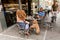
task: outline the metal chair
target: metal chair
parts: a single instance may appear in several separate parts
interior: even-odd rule
[[[24,34],[25,32],[25,28],[23,29],[18,25],[20,24],[16,24],[16,25],[18,28],[19,34]]]

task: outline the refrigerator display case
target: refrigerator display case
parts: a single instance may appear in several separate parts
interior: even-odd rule
[[[8,27],[9,27],[16,23],[16,11],[19,7],[18,1],[16,0],[2,0],[3,10],[6,22],[7,26]]]

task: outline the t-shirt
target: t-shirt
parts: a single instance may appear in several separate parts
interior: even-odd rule
[[[45,12],[39,12],[38,15],[41,16],[45,16]]]
[[[58,5],[54,6],[56,5],[52,5],[53,11],[57,11],[58,7]]]

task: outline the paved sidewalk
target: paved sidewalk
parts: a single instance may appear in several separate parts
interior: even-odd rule
[[[33,35],[31,35],[27,38],[20,34],[19,34],[18,30],[18,26],[17,28],[16,25],[11,26],[11,27],[4,31],[5,32],[0,33],[0,40],[60,40],[60,14],[58,14],[56,23],[53,24],[53,30],[50,29],[50,30],[41,29],[41,31],[40,35],[31,34]]]
[[[12,39],[13,37],[18,39],[19,38],[23,38],[25,40],[25,39],[26,38],[26,40],[40,40],[38,39],[42,40],[44,35],[44,31],[42,29],[40,35],[31,34],[27,39],[26,37],[24,37],[24,35],[19,34],[18,29],[19,28],[15,26],[15,25],[11,27],[5,31],[0,34],[2,34],[6,36],[7,34],[8,37],[11,36],[9,37],[13,36]]]
[[[34,39],[29,39],[18,37],[8,35],[0,34],[0,40],[32,40]]]
[[[54,39],[59,40],[60,40],[60,33],[59,33],[55,31],[47,30],[47,33],[46,30],[41,30],[41,31],[40,35],[31,34],[33,35],[31,35],[27,38],[20,34],[19,33],[17,27],[14,26],[16,25],[13,26],[0,34],[0,39],[2,40],[56,40]],[[46,31],[46,35],[45,33]],[[44,38],[45,36],[45,39]]]

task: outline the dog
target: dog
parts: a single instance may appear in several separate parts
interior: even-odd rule
[[[40,29],[38,23],[38,21],[37,20],[33,20],[32,23],[31,27],[30,25],[30,30],[35,29],[36,34],[40,34]]]

